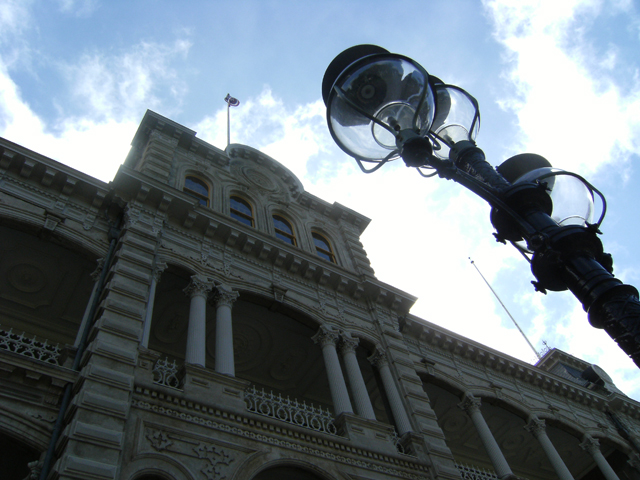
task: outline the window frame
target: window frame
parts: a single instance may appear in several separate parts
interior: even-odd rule
[[[297,240],[292,222],[282,215],[275,213],[277,214],[272,214],[272,219],[275,233],[277,238],[293,246],[297,246]],[[291,234],[279,228],[275,224],[276,220],[277,220],[287,225],[291,231]],[[278,234],[290,240],[288,241],[284,239],[279,237]]]
[[[323,259],[332,263],[337,264],[335,253],[333,251],[331,243],[325,235],[320,233],[316,231],[311,231],[314,248],[315,246],[316,255]],[[326,244],[329,250],[327,250],[319,246],[315,242],[316,238]]]
[[[211,200],[211,186],[207,181],[200,177],[196,175],[190,174],[185,174],[184,179],[183,187],[182,191],[193,198],[197,199],[201,206],[209,207]],[[194,184],[195,183],[200,183],[206,188],[207,192],[206,196],[201,193],[196,191],[192,189],[187,186],[187,181],[190,179],[195,180]],[[205,204],[200,203],[203,199],[207,203]]]
[[[229,197],[229,210],[231,218],[232,218],[248,226],[255,228],[255,222],[254,209],[252,204],[245,198],[239,195],[235,194],[231,194]],[[232,203],[234,199],[240,203],[245,205],[250,210],[251,214],[249,215],[241,211],[234,208]],[[241,219],[247,220],[251,223],[249,224]]]

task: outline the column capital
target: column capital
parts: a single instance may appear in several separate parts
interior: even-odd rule
[[[480,408],[482,403],[480,398],[478,398],[468,393],[463,396],[462,401],[458,405],[458,407],[465,411],[470,416],[476,412],[480,412]]]
[[[640,457],[637,453],[633,453],[635,454],[630,455],[628,460],[627,463],[632,467],[640,471]]]
[[[600,451],[600,444],[598,440],[594,438],[589,435],[585,435],[582,441],[579,446],[593,456],[593,455],[597,455]]]
[[[207,297],[213,286],[210,280],[202,275],[197,275],[192,276],[189,284],[183,291],[186,295],[192,298],[196,296],[201,296],[205,298]]]
[[[218,285],[213,295],[213,299],[217,306],[227,306],[231,307],[233,303],[237,300],[239,294],[237,291],[233,291],[232,288],[225,285]]]
[[[378,344],[375,349],[372,355],[368,357],[369,362],[377,368],[381,368],[385,366],[389,366],[389,362],[388,358],[386,354]]]
[[[330,325],[324,324],[320,326],[318,331],[312,338],[315,344],[320,344],[322,348],[327,345],[332,345],[335,347],[339,341],[340,337],[338,330],[334,327]]]
[[[528,431],[533,434],[536,438],[540,435],[545,434],[546,436],[546,425],[545,421],[534,416],[532,416],[529,420],[529,422],[523,427]]]
[[[168,265],[164,262],[156,262],[153,268],[152,275],[153,275],[153,279],[158,283],[162,274],[166,269]]]
[[[93,281],[96,282],[98,281],[104,267],[105,259],[104,257],[97,259],[96,262],[97,263],[96,268],[90,275]]]
[[[340,352],[344,355],[348,353],[354,353],[359,343],[360,339],[352,336],[349,333],[345,332],[341,336],[339,345],[340,347]]]

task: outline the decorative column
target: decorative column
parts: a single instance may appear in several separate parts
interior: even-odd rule
[[[593,458],[606,480],[620,480],[601,452],[599,446],[599,441],[588,435],[585,435],[583,441],[580,445],[581,448],[589,453]]]
[[[376,420],[372,405],[357,359],[355,351],[360,339],[352,337],[349,333],[343,333],[340,344],[340,350],[346,370],[349,383],[357,414],[367,419]]]
[[[335,415],[338,416],[343,413],[353,413],[353,411],[336,349],[336,345],[339,339],[339,334],[333,327],[326,325],[322,325],[319,330],[312,338],[315,343],[321,345],[324,361],[329,383],[330,391],[334,406]]]
[[[97,259],[97,267],[90,275],[93,281],[94,281],[94,285],[88,302],[84,312],[82,320],[78,330],[76,338],[74,342],[74,347],[79,347],[80,343],[82,339],[83,333],[86,328],[89,321],[89,317],[92,306],[94,301],[97,294],[98,286],[98,280],[104,266],[104,258]]]
[[[375,351],[368,359],[378,370],[380,374],[386,396],[389,402],[393,417],[400,436],[412,431],[411,425],[404,406],[390,370],[388,358],[385,353],[381,351],[380,347],[376,347]]]
[[[148,348],[153,313],[153,309],[155,300],[155,294],[157,285],[163,272],[167,268],[167,264],[163,262],[156,262],[152,274],[152,278],[150,286],[145,315],[142,338],[141,337],[140,345],[146,348]]]
[[[501,479],[516,478],[514,475],[484,418],[480,410],[481,400],[470,394],[465,394],[463,400],[458,406],[468,414],[472,420],[497,475]]]
[[[207,297],[212,288],[210,280],[205,277],[198,275],[191,276],[191,283],[183,290],[191,299],[188,324],[186,356],[185,363],[195,364],[205,367],[206,343],[206,303]]]
[[[216,307],[216,330],[215,353],[215,370],[219,373],[231,376],[235,376],[234,352],[233,347],[232,312],[232,305],[238,297],[239,294],[227,286],[219,285],[214,296]]]
[[[525,428],[527,430],[537,439],[546,455],[553,467],[560,480],[575,480],[568,469],[546,433],[545,421],[532,416]]]

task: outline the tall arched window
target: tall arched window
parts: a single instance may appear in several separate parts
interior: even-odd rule
[[[209,206],[209,187],[206,182],[197,177],[193,176],[186,176],[185,179],[183,190],[185,193],[197,199],[201,205],[205,206]]]
[[[290,222],[283,217],[279,215],[273,215],[273,219],[276,237],[292,245],[296,246],[296,239],[294,233],[293,228]]]
[[[312,232],[313,239],[317,255],[333,263],[336,263],[335,256],[332,250],[330,242],[322,235],[316,232]]]
[[[240,197],[236,196],[230,196],[230,216],[235,219],[249,226],[254,227],[254,221],[252,208],[249,202]]]

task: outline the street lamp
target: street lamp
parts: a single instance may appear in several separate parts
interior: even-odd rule
[[[376,171],[389,161],[401,158],[407,166],[414,167],[425,177],[438,176],[461,184],[488,202],[491,207],[491,220],[497,241],[512,243],[530,263],[536,290],[541,292],[570,290],[582,304],[592,326],[605,330],[640,368],[640,304],[637,290],[613,277],[612,257],[605,252],[597,235],[606,211],[605,197],[580,175],[553,168],[547,160],[536,154],[518,154],[494,169],[485,159],[484,153],[474,144],[480,121],[478,103],[470,94],[431,75],[415,61],[373,45],[359,45],[345,50],[332,61],[324,76],[322,90],[330,133],[340,148],[354,158],[365,174]],[[597,221],[593,223],[594,201],[596,195],[602,204],[602,212]]]

